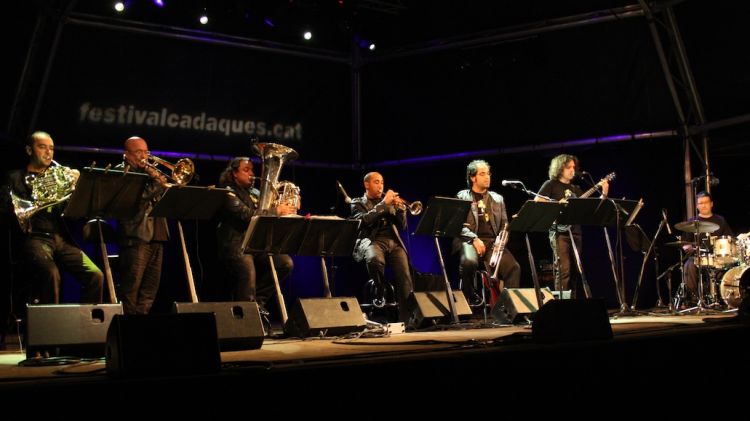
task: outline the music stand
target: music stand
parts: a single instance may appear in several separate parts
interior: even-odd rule
[[[99,243],[109,295],[111,304],[117,303],[117,298],[106,246],[102,232],[101,223],[104,218],[132,218],[138,211],[138,205],[148,178],[145,174],[133,173],[126,173],[122,171],[85,167],[81,172],[74,191],[63,213],[64,217],[93,219],[97,221]]]
[[[327,298],[332,297],[325,257],[346,256],[351,256],[357,237],[361,220],[348,220],[337,217],[313,216],[306,219],[306,226],[303,240],[296,254],[303,256],[320,256],[321,268],[324,284],[324,293]]]
[[[597,198],[571,198],[558,219],[558,224],[571,225],[592,225],[605,227],[614,225],[617,231],[618,244],[620,244],[620,257],[622,257],[622,244],[619,240],[621,236],[621,228],[626,220],[623,216],[627,217],[627,223],[631,222],[642,206],[642,201],[637,201],[621,199]],[[628,308],[625,298],[624,281],[624,266],[622,261],[620,265],[619,277],[611,247],[608,234],[605,228],[605,234],[614,277],[615,286],[622,313],[626,312]],[[591,291],[584,274],[581,260],[575,241],[571,241],[587,298],[591,298]]]
[[[535,261],[531,250],[528,232],[547,232],[555,222],[563,208],[564,204],[557,202],[540,202],[528,200],[513,217],[509,225],[509,231],[521,232],[525,234],[525,238],[527,250],[537,302],[537,308],[541,308],[544,302],[544,298],[542,294],[536,270]]]
[[[458,237],[466,221],[468,213],[471,208],[471,201],[445,197],[439,197],[435,196],[430,200],[424,213],[415,231],[416,234],[433,236],[445,282],[447,299],[451,315],[451,319],[453,323],[458,323],[459,321],[452,289],[448,277],[438,239],[440,237]]]
[[[264,216],[253,216],[248,226],[242,250],[246,253],[262,253],[267,255],[276,291],[277,299],[283,324],[287,324],[288,316],[278,277],[273,260],[273,254],[296,254],[300,247],[305,236],[306,219],[298,215],[276,216],[262,215]]]
[[[185,265],[186,276],[192,303],[197,303],[198,299],[184,236],[181,220],[186,219],[206,220],[211,219],[222,206],[231,190],[224,188],[203,187],[193,186],[170,185],[150,213],[150,217],[163,217],[177,220],[178,231]]]

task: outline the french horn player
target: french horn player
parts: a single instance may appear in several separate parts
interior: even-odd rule
[[[31,283],[31,302],[43,304],[58,303],[62,300],[61,294],[62,270],[70,273],[80,285],[80,303],[101,303],[102,297],[103,273],[81,249],[73,242],[61,215],[78,179],[79,172],[54,162],[54,142],[49,133],[36,131],[27,138],[25,149],[29,159],[25,167],[8,173],[6,186],[3,190],[8,197],[3,199],[4,207],[12,207],[21,226],[20,253],[28,267]]]

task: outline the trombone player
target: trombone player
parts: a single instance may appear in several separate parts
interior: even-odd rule
[[[353,219],[361,220],[359,236],[355,244],[354,257],[355,261],[365,261],[369,275],[375,284],[384,285],[385,281],[384,273],[386,262],[391,265],[395,278],[400,320],[405,323],[409,322],[410,313],[408,307],[408,300],[413,291],[413,286],[407,252],[399,233],[406,228],[406,213],[407,203],[392,190],[387,190],[384,194],[384,180],[382,175],[376,172],[370,172],[364,176],[364,186],[365,192],[363,196],[352,199],[351,204],[351,214]]]
[[[54,161],[54,141],[48,133],[41,131],[36,131],[27,138],[25,150],[30,159],[25,168],[12,171],[8,174],[8,188],[4,188],[4,193],[10,193],[15,211],[23,230],[21,251],[30,267],[32,283],[31,301],[36,304],[60,303],[61,275],[62,268],[72,274],[81,287],[80,303],[98,303],[102,302],[103,273],[74,242],[61,216],[64,207],[58,204],[65,202],[74,187],[80,172],[61,166]],[[64,184],[51,183],[49,177],[67,180]],[[7,207],[12,201],[4,197],[3,207]],[[37,201],[33,199],[32,192],[36,193]],[[52,184],[55,188],[49,189]],[[38,199],[43,197],[44,201]]]
[[[139,204],[139,210],[132,219],[118,221],[118,240],[120,247],[119,257],[121,269],[118,295],[122,301],[124,314],[149,314],[159,288],[163,256],[163,243],[169,240],[169,234],[166,218],[156,218],[147,216],[166,190],[167,179],[148,162],[149,152],[147,143],[143,138],[135,136],[127,139],[124,144],[123,162],[114,168],[127,171],[148,174],[150,178],[146,185]]]

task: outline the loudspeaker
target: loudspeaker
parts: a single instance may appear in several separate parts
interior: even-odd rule
[[[613,335],[604,299],[572,299],[570,300],[554,300],[544,305],[535,315],[532,326],[532,335],[535,340],[541,342],[561,342],[583,340],[601,340],[612,339]]]
[[[511,324],[516,322],[523,316],[535,313],[538,309],[537,300],[534,288],[505,288],[501,293],[491,311],[492,317],[499,322],[505,324]],[[540,290],[543,296],[543,304],[553,300],[553,294],[546,288]]]
[[[336,336],[365,329],[366,322],[356,297],[334,297],[332,298],[299,298],[290,311],[288,319],[284,327],[285,333],[289,336],[302,337],[323,335],[324,336]]]
[[[215,317],[220,350],[223,351],[253,349],[260,349],[264,340],[264,331],[257,302],[241,301],[243,302],[225,302],[173,303],[173,313],[213,313]]]
[[[412,319],[414,323],[414,327],[419,328],[427,325],[451,321],[450,308],[447,299],[447,293],[444,291],[418,292],[414,292],[411,299]],[[453,291],[453,298],[457,313],[460,319],[466,316],[470,316],[472,312],[462,291]]]
[[[106,352],[106,367],[109,374],[122,377],[135,376],[202,374],[218,372],[221,364],[215,317],[212,313],[183,313],[179,314],[119,315],[113,319],[107,335]]]
[[[27,357],[31,358],[38,355],[43,356],[59,356],[64,355],[86,357],[101,357],[105,355],[105,346],[108,328],[114,316],[123,313],[122,304],[101,304],[81,305],[68,304],[64,305],[27,305],[27,332],[26,339]]]

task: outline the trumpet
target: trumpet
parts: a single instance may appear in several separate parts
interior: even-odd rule
[[[175,163],[173,164],[159,157],[150,154],[140,162],[145,166],[149,167],[167,176],[156,167],[161,164],[172,172],[168,176],[173,182],[179,185],[185,185],[189,183],[195,174],[195,166],[192,160],[185,158],[180,159]]]
[[[410,202],[400,197],[397,192],[394,202],[394,205],[398,208],[403,210],[407,210],[413,215],[418,215],[422,212],[423,206],[422,202],[416,201]]]

